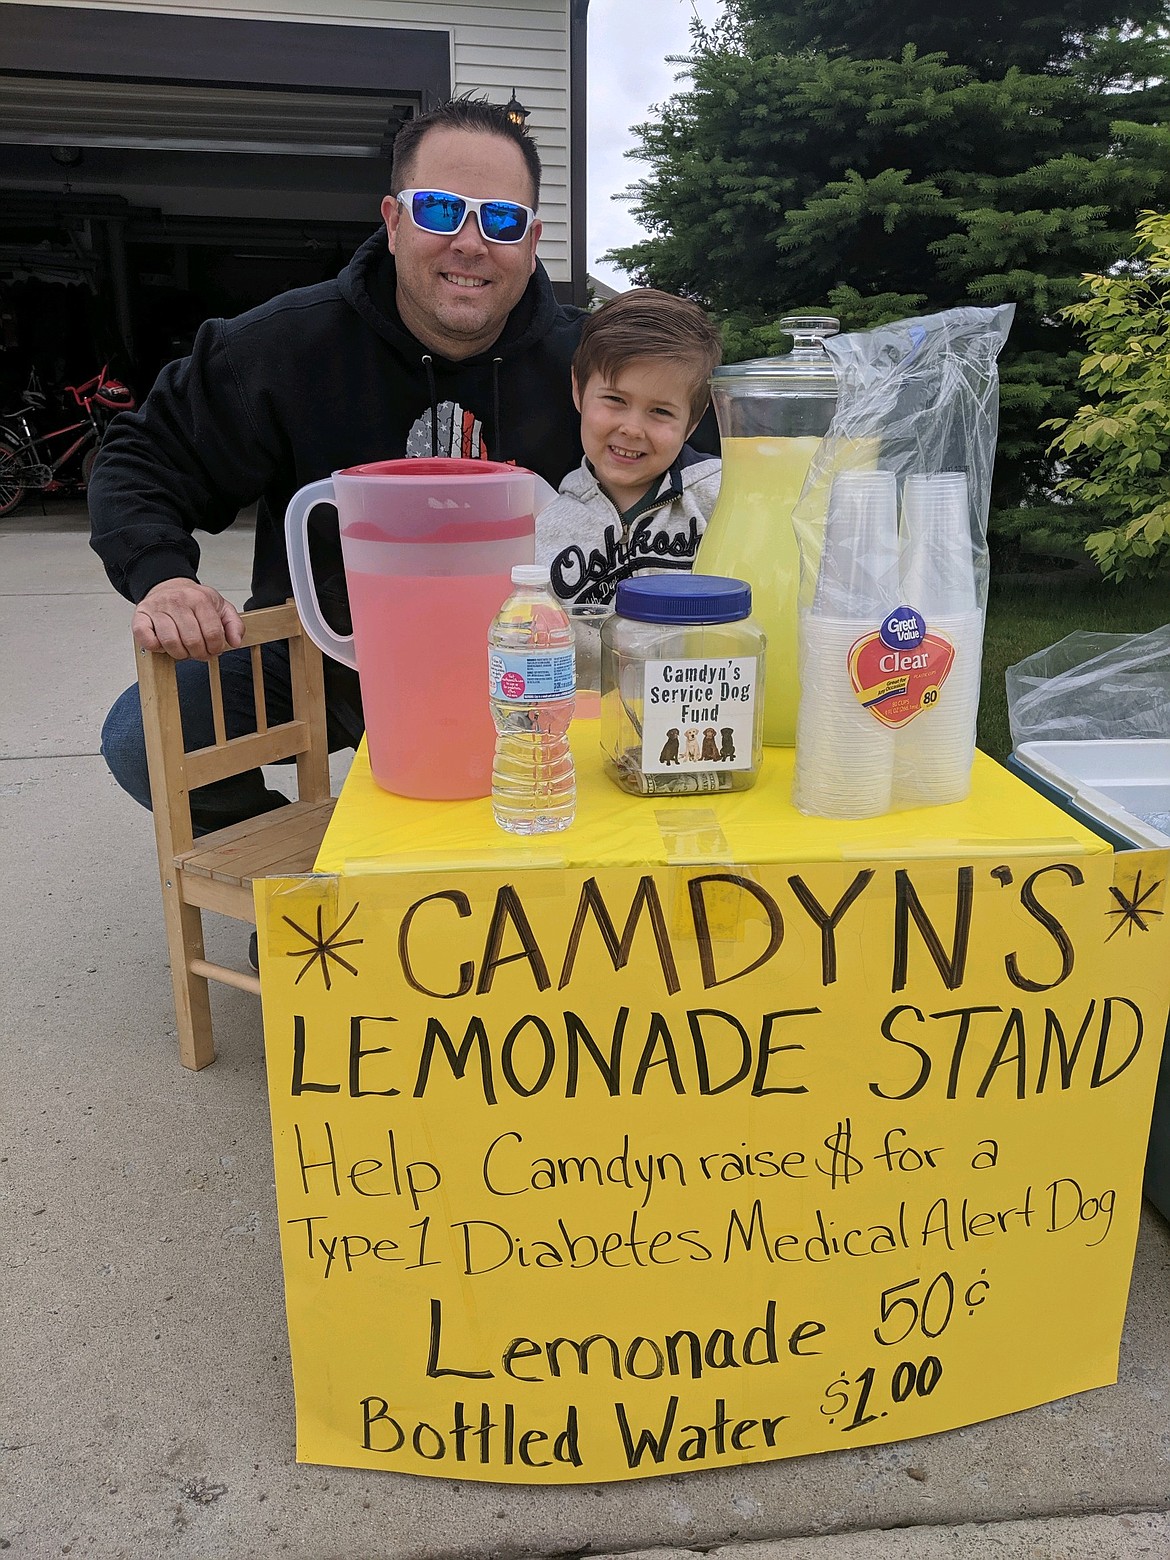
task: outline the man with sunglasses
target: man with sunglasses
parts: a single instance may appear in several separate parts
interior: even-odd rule
[[[432,453],[510,460],[535,470],[554,486],[581,460],[578,421],[572,401],[570,366],[584,314],[558,304],[537,255],[540,161],[533,140],[497,105],[464,97],[406,123],[396,139],[383,225],[334,281],[294,291],[232,320],[212,320],[200,328],[190,357],[165,368],[139,411],[114,420],[90,486],[91,541],[116,589],[136,604],[132,629],[137,644],[176,658],[187,748],[208,743],[213,726],[205,661],[219,653],[229,735],[255,729],[248,651],[240,650],[240,614],[214,588],[198,582],[196,529],[221,532],[250,504],[258,503],[250,608],[283,602],[291,593],[283,530],[284,508],[295,489],[338,468],[369,461]],[[106,720],[101,747],[116,780],[146,807],[150,796],[137,688],[121,695]],[[194,792],[191,812],[199,830],[222,827],[282,804],[257,771]],[[310,530],[319,600],[337,629],[348,632],[348,607],[336,520],[331,510],[317,510]],[[331,750],[356,744],[364,727],[356,674],[327,659],[326,690]],[[264,647],[269,719],[283,719],[289,705],[287,647]]]

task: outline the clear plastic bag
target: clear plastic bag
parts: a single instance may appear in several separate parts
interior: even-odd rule
[[[1006,669],[1006,683],[1012,746],[1032,741],[1153,738],[1170,738],[1170,628],[1170,624],[1146,634],[1076,632]]]
[[[801,700],[793,797],[799,810],[829,817],[873,817],[892,810],[958,801],[968,794],[973,757],[988,572],[986,532],[998,421],[998,358],[1012,322],[1014,305],[989,309],[959,308],[825,341],[839,385],[836,412],[812,464],[793,518],[801,556],[800,619]]]

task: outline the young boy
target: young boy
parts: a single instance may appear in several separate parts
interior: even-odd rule
[[[562,480],[558,496],[536,521],[536,560],[549,565],[553,591],[571,611],[595,607],[600,616],[612,604],[618,582],[641,572],[689,571],[719,489],[720,460],[694,451],[686,443],[709,403],[708,376],[721,361],[721,340],[715,327],[696,304],[653,289],[635,289],[605,303],[585,323],[572,365],[574,403],[581,414],[581,438],[586,460]]]

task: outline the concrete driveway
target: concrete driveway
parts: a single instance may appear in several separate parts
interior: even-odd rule
[[[150,821],[114,787],[97,752],[101,714],[133,674],[128,605],[112,592],[88,547],[84,517],[75,505],[0,521],[0,653],[3,659],[0,808],[5,873],[0,980],[0,1549],[16,1556],[158,1557],[437,1560],[441,1557],[725,1554],[737,1560],[822,1560],[1170,1556],[1170,1234],[1158,1214],[1145,1213],[1117,1386],[956,1432],[907,1443],[623,1485],[553,1489],[490,1486],[296,1465],[259,1004],[239,991],[215,990],[218,1063],[196,1076],[178,1066]],[[207,546],[204,575],[239,603],[246,593],[251,536],[243,524]],[[244,929],[221,921],[208,941],[214,956],[244,964]]]

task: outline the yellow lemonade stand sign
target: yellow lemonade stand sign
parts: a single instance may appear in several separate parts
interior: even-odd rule
[[[543,1483],[616,1481],[935,1433],[1114,1381],[1139,1212],[1142,1162],[1167,1008],[1166,854],[1135,854],[688,868],[357,873],[258,884],[268,1074],[301,1460],[465,1479]]]

